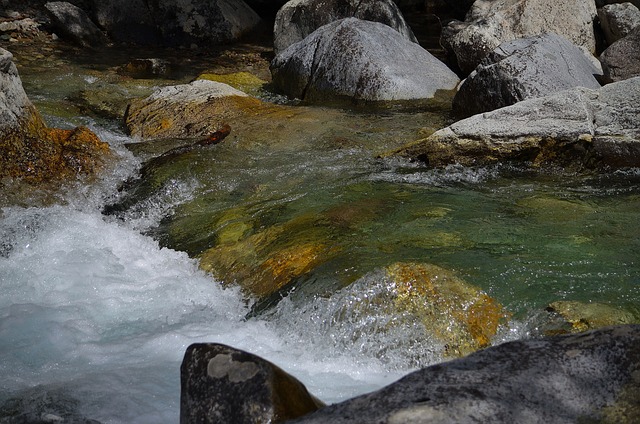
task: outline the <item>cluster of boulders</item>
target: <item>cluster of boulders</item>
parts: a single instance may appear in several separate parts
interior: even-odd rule
[[[454,97],[453,112],[459,118],[470,117],[400,150],[400,154],[437,166],[459,163],[467,165],[482,165],[504,161],[515,161],[537,165],[551,164],[579,168],[639,166],[640,114],[637,97],[640,90],[640,77],[639,9],[632,3],[598,5],[588,1],[555,2],[546,0],[526,1],[511,0],[498,2],[479,0],[473,4],[464,21],[452,21],[443,30],[442,40],[465,79]]]

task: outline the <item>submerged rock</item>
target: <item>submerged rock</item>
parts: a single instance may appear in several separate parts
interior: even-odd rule
[[[438,91],[454,90],[459,81],[458,77],[441,62],[417,44],[409,41],[387,25],[351,18],[347,18],[323,26],[302,41],[291,46],[276,57],[271,64],[274,86],[289,96],[311,102],[354,101],[387,101],[432,99]]]
[[[580,332],[614,325],[629,324],[640,324],[640,318],[628,311],[622,310],[601,302],[586,303],[574,301],[557,301],[550,304],[547,309],[548,312],[559,315],[571,325],[571,332]]]
[[[640,166],[640,76],[631,79],[607,85],[597,90],[579,87],[541,98],[525,100],[517,104],[462,120],[434,133],[430,136],[400,149],[397,154],[420,160],[436,167],[454,163],[465,165],[481,165],[507,161],[526,163],[536,166],[544,164],[559,164],[576,168],[611,167],[615,168]]]
[[[466,282],[450,271],[431,264],[397,263],[386,268],[386,275],[393,289],[394,297],[392,301],[398,313],[409,313],[416,317],[424,326],[426,332],[445,344],[446,354],[450,356],[462,356],[488,346],[497,332],[499,325],[506,322],[509,315],[498,302],[476,287]]]
[[[302,40],[322,26],[341,19],[352,17],[368,21],[377,22],[387,25],[395,30],[408,40],[418,43],[411,29],[405,21],[401,12],[393,1],[389,0],[360,1],[352,0],[297,0],[287,2],[277,13],[274,26],[274,50],[277,55],[291,45]]]
[[[305,415],[324,406],[322,402],[310,394],[301,382],[275,365],[257,356],[225,345],[198,343],[187,347],[181,367],[181,390],[180,423],[233,423],[237,424],[270,423],[279,423]]]
[[[579,86],[595,89],[601,87],[594,75],[602,75],[602,70],[594,64],[595,58],[589,59],[582,50],[563,37],[550,33],[542,35],[505,42],[486,56],[462,84],[453,101],[453,110],[458,115],[469,116],[507,106],[529,98],[534,98],[556,93],[561,90]]]
[[[579,0],[562,1],[550,0],[509,0],[503,1],[477,0],[467,15],[465,22],[453,21],[443,29],[442,40],[444,47],[454,55],[458,65],[464,74],[469,74],[487,54],[504,42],[520,38],[538,35],[549,32],[557,33],[594,54],[596,45],[593,27],[593,22],[596,15],[596,8],[594,2]]]
[[[203,252],[200,256],[200,267],[227,284],[239,284],[248,296],[263,300],[287,287],[298,279],[307,275],[316,267],[334,257],[339,249],[333,246],[330,235],[333,229],[323,223],[321,217],[309,214],[301,216],[283,224],[277,225],[255,232],[251,231],[250,222],[242,215],[232,218],[226,213],[219,219],[218,245]],[[235,225],[228,226],[230,219]]]
[[[510,342],[480,351],[463,358],[421,369],[380,390],[329,406],[293,422],[301,424],[324,423],[341,424],[371,422],[388,424],[397,423],[461,424],[485,422],[510,424],[604,422],[631,424],[640,421],[640,405],[637,400],[640,387],[640,325],[630,325],[605,328],[580,334]]]

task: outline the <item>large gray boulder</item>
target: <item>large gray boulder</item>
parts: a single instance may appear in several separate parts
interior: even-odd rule
[[[595,57],[588,58],[583,50],[573,44],[565,38],[552,33],[505,42],[486,56],[462,84],[453,101],[453,110],[457,114],[465,117],[511,105],[526,99],[545,96],[572,87],[580,86],[596,89],[601,87],[594,75],[603,73]]]
[[[463,358],[433,366],[414,372],[381,390],[326,407],[312,414],[291,422],[299,424],[337,424],[373,423],[384,424],[470,424],[474,423],[517,424],[570,424],[591,422],[629,424],[640,422],[640,404],[637,399],[640,388],[640,325],[630,325],[607,328],[574,335],[553,337],[539,340],[516,341],[485,349]]]
[[[274,50],[276,55],[293,44],[300,41],[322,26],[344,18],[353,17],[364,20],[383,23],[396,30],[410,41],[417,42],[411,28],[407,25],[401,12],[392,0],[375,0],[371,1],[351,0],[291,0],[282,7],[277,13],[274,25]]]
[[[640,27],[636,27],[633,31],[624,38],[619,40],[611,45],[601,54],[600,59],[602,65],[605,81],[609,82],[616,81],[621,81],[633,77],[640,76]]]
[[[574,0],[506,0],[502,1],[484,0],[477,0],[473,5],[464,22],[452,21],[443,29],[442,42],[445,48],[454,55],[458,65],[463,73],[469,74],[487,54],[506,41],[552,32],[563,36],[579,46],[584,47],[594,54],[596,43],[593,28],[593,22],[597,13],[594,1]]]
[[[323,26],[302,41],[292,45],[272,60],[271,69],[274,85],[289,96],[312,102],[327,102],[347,100],[366,101],[386,101],[428,99],[433,98],[439,90],[453,90],[459,82],[458,77],[441,62],[417,44],[410,41],[387,25],[353,18],[347,18]]]
[[[302,416],[316,410],[324,405],[321,401],[309,394],[304,385],[292,376],[273,364],[255,355],[222,344],[206,343],[198,343],[187,347],[181,367],[181,390],[180,423],[230,423],[239,424],[270,423],[274,424]]]
[[[99,47],[104,45],[109,41],[106,37],[82,9],[68,2],[48,2],[44,6],[50,17],[54,27],[62,37],[66,38],[73,42],[85,47]]]
[[[640,25],[640,10],[630,2],[625,3],[606,5],[598,10],[598,17],[607,43],[611,44],[618,40],[627,36],[632,30]]]
[[[640,76],[631,79],[607,85],[597,90],[579,87],[563,91],[557,94],[523,101],[514,105],[464,119],[436,132],[427,138],[400,149],[399,154],[420,160],[436,167],[456,163],[464,165],[481,165],[507,161],[528,162],[535,166],[547,163],[559,164],[578,168],[606,166],[615,168],[640,166]]]

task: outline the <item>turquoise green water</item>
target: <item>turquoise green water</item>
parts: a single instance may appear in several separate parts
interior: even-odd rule
[[[331,245],[337,252],[277,294],[276,301],[294,287],[297,299],[332,293],[370,272],[398,261],[432,263],[450,269],[496,298],[519,320],[530,321],[550,303],[559,300],[606,303],[639,315],[640,291],[640,170],[627,170],[598,175],[572,175],[557,169],[529,171],[504,165],[492,168],[471,169],[458,167],[435,170],[395,158],[378,159],[379,155],[423,137],[451,120],[445,111],[395,111],[373,112],[301,107],[302,113],[294,117],[233,124],[231,135],[220,145],[188,152],[162,164],[150,162],[143,170],[143,179],[132,181],[121,195],[124,202],[116,215],[125,220],[140,220],[155,212],[156,224],[142,228],[165,245],[197,256],[231,236],[240,241],[270,229],[284,226],[285,234],[272,243],[279,248],[312,241]],[[93,63],[86,57],[78,64],[69,59],[41,69],[27,68],[21,70],[27,91],[41,110],[54,122],[56,115],[81,123],[87,120],[118,129],[118,120],[97,117],[74,102],[79,91],[98,86],[117,87],[133,97],[149,91],[155,85],[176,84],[197,76],[196,67],[172,80],[121,80],[101,57]],[[176,139],[153,143],[134,143],[129,148],[144,161],[182,143]]]

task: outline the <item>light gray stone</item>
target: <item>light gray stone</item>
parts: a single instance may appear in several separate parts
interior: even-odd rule
[[[321,27],[302,41],[292,45],[276,57],[271,64],[274,85],[289,96],[312,102],[327,102],[343,100],[385,101],[427,99],[434,97],[438,90],[453,90],[459,82],[458,77],[441,62],[417,44],[409,41],[387,25],[353,18],[346,18]]]
[[[0,48],[0,137],[4,137],[10,132],[21,131],[22,126],[26,124],[33,119],[36,112],[34,106],[28,98],[24,90],[16,67],[13,61],[13,55],[8,51]]]
[[[419,370],[380,390],[329,406],[292,422],[298,424],[344,424],[367,423],[390,424],[462,424],[483,423],[506,424],[540,424],[544,423],[567,424],[599,422],[629,424],[640,421],[640,404],[637,399],[640,386],[640,325],[628,325],[601,329],[579,334],[511,342],[477,352],[466,357]]]
[[[553,32],[563,36],[579,46],[584,47],[591,53],[595,52],[595,38],[593,30],[593,22],[597,12],[593,1],[575,0],[558,1],[554,0],[476,0],[466,17],[465,22],[453,21],[443,29],[442,42],[445,48],[454,54],[458,65],[464,74],[469,74],[489,52],[493,50],[503,42],[549,32]]]
[[[618,40],[627,36],[632,30],[640,25],[640,10],[630,2],[607,5],[598,10],[598,16],[600,21],[600,25],[604,33],[607,43],[611,44]]]
[[[552,33],[505,42],[485,57],[474,71],[463,82],[453,101],[453,110],[457,114],[465,117],[511,105],[523,100],[553,94],[565,89],[578,86],[596,89],[601,87],[594,75],[601,75],[602,71],[596,59],[587,57],[586,52],[563,37]]]
[[[602,167],[606,166],[614,168],[640,166],[640,76],[631,79],[607,85],[597,90],[578,87],[540,98],[525,100],[514,105],[464,119],[400,150],[399,154],[424,161],[435,167],[456,163],[467,165],[483,165],[505,161],[528,162],[535,166],[548,163],[581,168]]]
[[[409,40],[414,42],[418,42],[411,29],[405,21],[400,10],[392,0],[375,0],[371,1],[351,0],[290,0],[277,13],[274,25],[274,50],[277,55],[289,46],[300,41],[322,26],[344,18],[353,17],[364,20],[383,23],[395,29]]]

